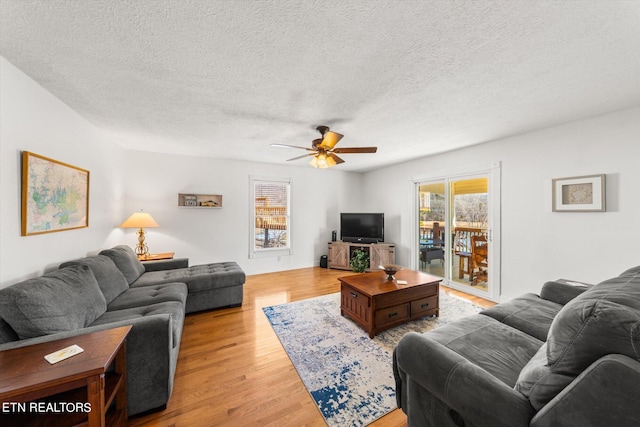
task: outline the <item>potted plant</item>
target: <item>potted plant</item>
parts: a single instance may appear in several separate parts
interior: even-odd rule
[[[370,261],[368,252],[363,250],[359,248],[354,250],[351,257],[350,262],[351,269],[355,272],[362,273],[366,271],[369,266]]]

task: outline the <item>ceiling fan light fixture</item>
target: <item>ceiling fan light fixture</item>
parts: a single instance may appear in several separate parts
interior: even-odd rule
[[[312,166],[316,168],[326,169],[336,165],[336,161],[330,156],[328,156],[324,153],[319,153],[311,159],[312,160],[308,163]]]
[[[316,156],[318,163],[318,167],[321,168],[327,168],[327,158],[325,154],[323,153],[321,153]]]
[[[329,156],[329,157],[326,158],[326,167],[329,168],[335,166],[337,164],[333,158]]]

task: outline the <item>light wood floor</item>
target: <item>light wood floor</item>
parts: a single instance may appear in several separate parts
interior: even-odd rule
[[[337,278],[355,273],[316,267],[265,274],[248,276],[244,288],[244,301],[242,307],[198,313],[186,317],[172,395],[165,410],[142,416],[135,416],[128,419],[131,426],[326,426],[324,420],[302,382],[262,311],[263,307],[309,298],[340,291],[340,286]],[[398,409],[375,422],[372,426],[383,427],[406,426],[406,415]],[[442,287],[446,292],[463,297],[478,305],[485,307],[492,306],[492,302]]]

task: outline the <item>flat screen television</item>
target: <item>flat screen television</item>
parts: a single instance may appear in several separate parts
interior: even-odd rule
[[[384,242],[384,213],[341,213],[340,224],[341,240],[344,242],[371,243]]]

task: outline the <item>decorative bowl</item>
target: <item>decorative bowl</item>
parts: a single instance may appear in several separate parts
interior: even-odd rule
[[[381,264],[383,265],[379,265],[379,268],[384,271],[387,275],[387,280],[393,280],[396,273],[403,268],[402,266],[394,264]]]

